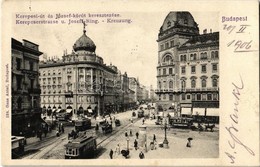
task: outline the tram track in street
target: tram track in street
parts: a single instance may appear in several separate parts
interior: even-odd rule
[[[101,144],[109,139],[113,140],[115,138],[118,137],[114,135],[117,134],[119,132],[125,131],[125,130],[133,124],[140,120],[138,117],[137,119],[133,120],[133,123],[130,122],[130,123],[123,126],[123,127],[116,131],[113,131],[109,136],[102,140],[97,144],[97,147],[101,147]],[[109,142],[106,144],[105,144],[106,146]],[[115,137],[113,138],[111,137]]]

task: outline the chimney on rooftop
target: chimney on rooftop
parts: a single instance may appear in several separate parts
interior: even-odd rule
[[[207,33],[207,29],[204,29],[203,32],[203,34],[206,34]]]

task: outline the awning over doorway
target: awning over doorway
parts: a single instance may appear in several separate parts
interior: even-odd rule
[[[219,116],[219,108],[207,108],[207,116]]]
[[[193,112],[192,115],[196,115],[203,116],[205,115],[205,108],[193,108]]]
[[[191,108],[181,108],[181,114],[184,115],[191,115]]]

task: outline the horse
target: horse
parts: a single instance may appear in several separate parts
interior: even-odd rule
[[[210,124],[206,125],[205,124],[205,129],[207,132],[207,129],[210,129],[212,133],[213,131],[214,126],[215,128],[215,124],[209,125]]]

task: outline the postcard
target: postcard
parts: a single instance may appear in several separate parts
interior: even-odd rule
[[[7,0],[2,2],[2,42],[1,59],[2,73],[1,151],[3,165],[34,165],[137,166],[260,166],[259,153],[259,20],[258,2],[254,0],[250,1],[235,0],[225,1],[193,1],[189,0],[179,1],[172,0],[132,1],[123,0],[107,1],[75,1],[63,0],[57,1]]]

